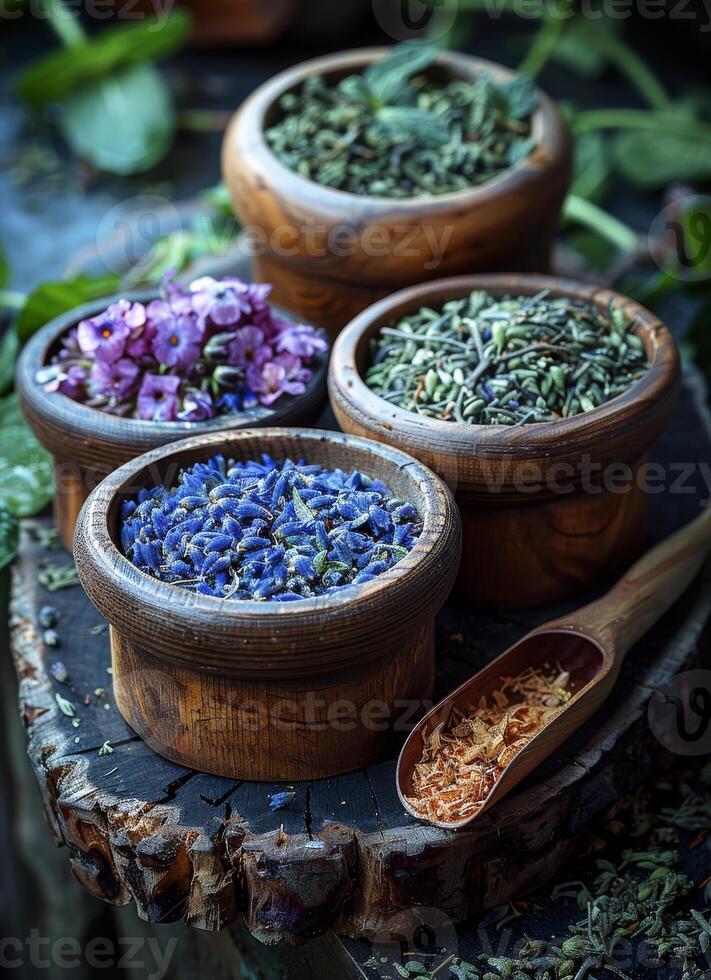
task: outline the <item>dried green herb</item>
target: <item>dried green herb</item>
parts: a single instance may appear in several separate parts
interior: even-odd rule
[[[483,291],[475,291],[463,299],[450,301],[438,310],[423,308],[392,326],[384,326],[373,342],[372,362],[364,380],[377,395],[401,408],[432,418],[463,423],[512,425],[557,420],[589,411],[622,393],[647,370],[648,364],[642,341],[633,333],[620,310],[611,308],[608,316],[603,316],[594,308],[563,298],[550,298],[546,290],[533,297],[495,298]]]
[[[494,943],[479,940],[480,953],[469,962],[439,947],[414,959],[390,964],[398,976],[463,980],[589,980],[611,976],[630,980],[637,976],[675,976],[682,980],[707,980],[711,953],[711,879],[697,882],[681,870],[682,853],[690,866],[700,864],[689,859],[701,839],[696,830],[707,833],[711,827],[711,773],[711,762],[695,773],[683,772],[657,784],[654,796],[633,798],[631,808],[608,825],[613,837],[605,849],[606,858],[582,864],[581,871],[587,881],[560,881],[550,892],[550,902],[559,908],[573,903],[566,934],[550,938],[548,914],[537,905],[535,893],[526,903],[508,903],[490,911],[478,922],[478,937],[494,926],[499,934],[496,953],[490,950]],[[364,965],[376,976],[384,978],[387,959],[373,959]],[[626,827],[625,843],[634,837],[636,846],[619,850],[616,844],[621,827]],[[679,842],[680,833],[686,835],[681,853],[669,846]],[[545,929],[546,939],[535,938],[536,929]],[[501,931],[514,918],[521,923]],[[666,805],[662,794],[668,794],[674,805]],[[598,830],[606,836],[605,825]]]
[[[64,588],[72,587],[81,584],[74,565],[58,565],[45,561],[37,575],[37,582],[50,592],[54,592]]]
[[[437,49],[429,45],[410,43],[396,46],[388,57],[333,85],[319,75],[308,78],[300,90],[285,94],[279,103],[284,116],[265,133],[271,150],[287,167],[322,185],[356,194],[399,198],[442,194],[465,189],[489,180],[523,160],[536,145],[531,135],[531,116],[537,105],[536,88],[527,77],[519,76],[501,83],[484,74],[474,82],[455,80],[445,84],[423,74],[436,61]]]
[[[55,693],[55,698],[58,708],[66,717],[73,718],[76,713],[75,705],[70,701],[64,698],[59,693]]]

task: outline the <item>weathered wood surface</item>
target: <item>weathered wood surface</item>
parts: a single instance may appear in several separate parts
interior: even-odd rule
[[[69,559],[46,554],[26,529],[13,587],[13,650],[20,683],[20,707],[29,737],[29,754],[39,780],[48,821],[57,840],[67,844],[74,875],[93,895],[120,906],[133,900],[141,917],[153,921],[183,921],[212,931],[236,920],[265,942],[302,940],[330,928],[347,935],[368,935],[381,931],[399,910],[416,905],[438,907],[454,920],[497,904],[553,874],[586,826],[640,783],[663,751],[649,732],[645,711],[654,690],[709,649],[711,578],[702,578],[628,658],[620,683],[604,708],[550,760],[470,831],[455,833],[422,826],[406,815],[397,799],[393,758],[349,776],[295,785],[296,799],[289,809],[270,814],[267,796],[284,786],[228,780],[192,771],[156,757],[121,719],[112,701],[107,630],[78,587],[50,595],[35,583],[38,561]],[[445,693],[498,652],[558,610],[494,617],[476,615],[455,603],[446,606],[438,622],[438,694]],[[660,461],[679,465],[710,460],[711,426],[700,421],[703,392],[685,386],[678,411],[655,454]],[[651,496],[654,538],[662,537],[696,514],[700,497],[707,496],[698,464],[687,480],[690,491]],[[38,607],[50,601],[59,610],[62,645],[57,651],[44,649],[36,623]],[[78,728],[57,709],[56,692],[76,704]],[[68,667],[69,682],[59,685],[47,669],[58,658]],[[115,747],[112,755],[96,755],[106,739]]]

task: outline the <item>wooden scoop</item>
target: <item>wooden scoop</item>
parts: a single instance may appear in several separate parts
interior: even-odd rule
[[[412,784],[413,769],[422,757],[423,739],[444,721],[446,729],[454,709],[466,715],[478,701],[500,687],[503,676],[515,677],[530,666],[540,668],[545,664],[569,672],[571,680],[567,688],[573,696],[508,764],[476,813],[455,821],[427,821],[444,828],[457,828],[468,824],[504,796],[587,720],[608,696],[618,676],[626,654],[684,592],[700,570],[711,550],[711,508],[707,508],[699,517],[658,545],[632,566],[614,588],[601,599],[532,631],[448,696],[422,719],[405,742],[399,757],[396,777],[399,796],[406,809],[418,819],[423,819],[405,799],[415,796]]]

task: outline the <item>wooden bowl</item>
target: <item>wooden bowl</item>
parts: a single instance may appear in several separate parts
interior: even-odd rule
[[[432,693],[434,674],[434,618],[454,583],[460,558],[461,530],[456,504],[443,481],[402,452],[369,441],[320,430],[270,428],[203,435],[149,452],[110,475],[89,497],[77,524],[74,551],[78,573],[89,598],[110,623],[115,697],[124,719],[155,751],[183,765],[235,778],[289,780],[316,778],[352,770],[377,760],[395,727],[407,729]],[[118,548],[121,500],[143,487],[174,479],[178,469],[221,452],[234,459],[256,458],[263,452],[348,469],[355,467],[386,482],[395,494],[416,504],[425,528],[412,551],[388,571],[363,586],[349,586],[332,595],[290,603],[231,600],[199,595],[158,581],[135,568]]]
[[[643,546],[645,499],[637,477],[652,443],[663,432],[677,399],[680,376],[678,350],[669,332],[653,314],[627,298],[605,289],[552,277],[519,275],[490,275],[454,278],[403,290],[366,310],[345,329],[334,346],[329,374],[329,397],[338,422],[345,432],[364,435],[408,451],[444,478],[455,493],[463,517],[464,556],[458,586],[476,603],[503,608],[532,607],[574,595],[597,583],[608,572],[629,562]],[[429,419],[394,406],[373,393],[362,380],[369,363],[369,343],[382,326],[424,306],[438,307],[449,300],[465,296],[475,289],[486,289],[495,296],[509,294],[534,295],[546,287],[553,296],[582,300],[606,312],[609,304],[623,309],[644,342],[651,366],[645,375],[623,394],[592,411],[565,420],[512,427],[471,425]],[[629,488],[617,493],[611,483],[618,463],[630,468]]]
[[[256,279],[273,283],[275,301],[335,334],[356,314],[380,298],[404,286],[445,275],[503,269],[548,270],[550,251],[570,177],[571,158],[568,130],[554,103],[543,92],[532,122],[537,147],[526,159],[500,176],[471,189],[425,198],[394,199],[361,196],[324,187],[297,174],[279,161],[267,145],[263,132],[280,117],[279,99],[316,73],[334,80],[361,69],[386,55],[388,48],[371,48],[336,54],[305,62],[274,77],[251,95],[234,116],[226,132],[222,152],[222,168],[237,215],[247,230],[255,233],[253,252]],[[443,51],[431,72],[440,78],[476,79],[484,70],[499,80],[511,79],[513,73],[499,65],[463,54]]]
[[[51,321],[26,344],[18,363],[16,381],[20,405],[27,420],[39,440],[55,458],[55,520],[65,546],[70,550],[77,517],[85,498],[103,478],[119,466],[148,450],[197,434],[276,424],[300,425],[315,422],[325,400],[328,352],[316,356],[312,367],[313,375],[304,395],[281,399],[270,407],[258,406],[235,415],[225,415],[201,422],[155,422],[114,416],[82,404],[59,392],[47,393],[35,380],[36,372],[48,363],[61,337],[81,320],[96,315],[121,297],[113,296],[80,307]],[[123,298],[145,302],[158,297],[158,292],[122,294]],[[279,309],[280,315],[290,318],[288,313]]]

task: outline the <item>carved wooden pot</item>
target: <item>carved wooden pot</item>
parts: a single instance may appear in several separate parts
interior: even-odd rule
[[[235,778],[289,780],[316,778],[352,770],[377,760],[394,730],[406,731],[431,696],[434,677],[434,618],[454,583],[460,558],[461,530],[456,504],[443,481],[402,452],[369,441],[320,430],[272,428],[262,430],[204,435],[149,452],[111,474],[89,497],[78,520],[74,552],[80,578],[89,598],[111,625],[114,688],[118,708],[131,727],[157,752],[186,766]],[[397,496],[415,503],[425,526],[411,553],[367,585],[346,587],[332,595],[288,603],[242,601],[202,596],[154,579],[136,569],[119,551],[120,502],[142,487],[173,479],[180,468],[218,453],[237,459],[258,458],[262,452],[345,469],[355,468],[384,481]]]
[[[341,53],[309,61],[281,73],[256,90],[233,117],[222,145],[222,168],[238,218],[253,237],[255,278],[273,283],[275,301],[335,335],[355,315],[376,300],[410,284],[458,273],[507,269],[548,270],[550,251],[570,177],[570,143],[567,128],[554,103],[543,92],[532,122],[536,150],[509,171],[477,187],[428,198],[395,199],[360,196],[318,185],[284,166],[269,149],[263,132],[279,118],[279,99],[316,73],[334,79],[359,71],[385,54],[388,49],[376,48]],[[439,78],[475,79],[485,70],[498,79],[511,79],[513,72],[490,62],[453,52],[442,52],[431,73]]]
[[[201,422],[153,422],[113,416],[75,401],[60,392],[47,393],[35,379],[38,370],[49,362],[64,334],[81,320],[96,315],[121,297],[114,296],[82,306],[50,322],[29,341],[23,350],[18,363],[16,383],[20,405],[27,420],[39,440],[55,458],[55,487],[54,508],[55,520],[65,546],[71,550],[74,529],[80,509],[91,490],[107,475],[119,466],[146,451],[194,435],[217,431],[278,424],[301,425],[315,422],[325,400],[328,352],[317,355],[312,366],[313,376],[302,396],[283,397],[270,407],[259,406],[234,415],[225,415]],[[157,292],[124,294],[124,298],[146,302],[157,297]],[[289,317],[285,311],[279,310],[280,315]]]
[[[329,373],[329,395],[337,420],[344,431],[373,438],[408,451],[442,476],[454,491],[462,516],[464,542],[459,587],[479,604],[503,608],[534,607],[579,593],[634,557],[643,545],[645,500],[638,475],[651,445],[664,429],[676,402],[679,385],[679,357],[673,337],[655,316],[636,303],[608,290],[552,277],[517,275],[486,275],[455,278],[409,288],[375,304],[352,321],[335,343]],[[472,425],[430,419],[398,408],[377,396],[362,380],[369,363],[369,343],[382,326],[424,306],[434,307],[482,288],[497,296],[508,294],[535,295],[546,287],[551,294],[588,302],[606,313],[609,304],[623,308],[645,344],[651,368],[627,392],[592,411],[564,420],[513,427]]]

